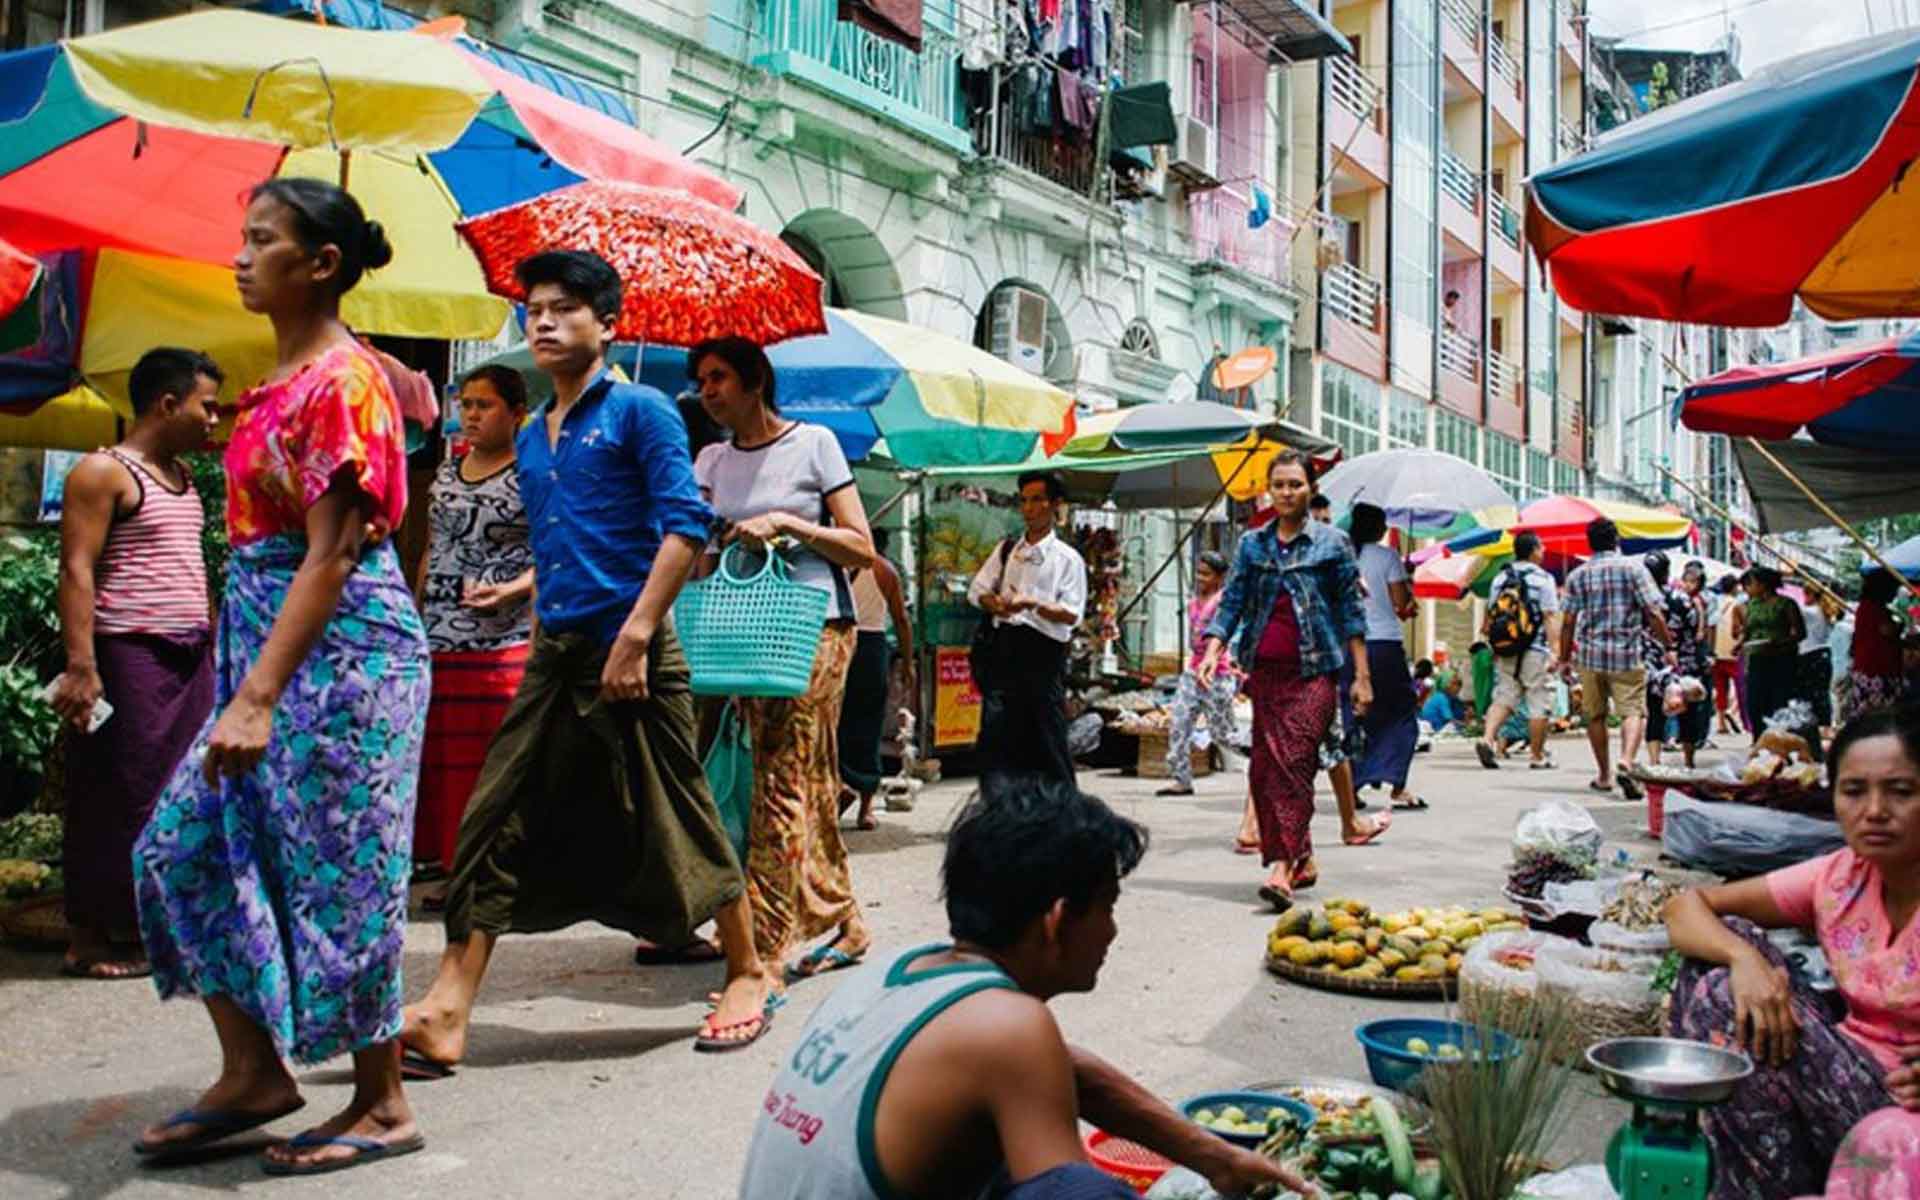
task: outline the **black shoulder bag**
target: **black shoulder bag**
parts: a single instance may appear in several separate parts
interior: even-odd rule
[[[996,686],[993,680],[993,648],[997,630],[995,618],[983,611],[972,637],[969,652],[970,669],[976,689],[983,694]],[[1009,538],[1001,542],[997,552],[999,570],[993,591],[996,595],[1003,584],[1013,539]]]

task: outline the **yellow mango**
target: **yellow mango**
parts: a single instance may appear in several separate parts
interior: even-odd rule
[[[1283,937],[1305,934],[1311,920],[1312,910],[1305,907],[1295,907],[1280,915],[1273,928],[1273,932]]]
[[[1361,927],[1360,919],[1343,910],[1330,910],[1327,919],[1330,929],[1336,933],[1344,929]]]
[[[1316,941],[1329,938],[1334,930],[1328,918],[1323,912],[1315,911],[1312,916],[1307,931],[1307,936]]]
[[[1394,950],[1401,954],[1404,960],[1411,960],[1419,957],[1420,951],[1418,942],[1401,934],[1391,934],[1384,939],[1385,946]]]
[[[1432,931],[1423,925],[1416,924],[1400,931],[1401,936],[1418,943],[1423,943],[1431,939],[1435,936]]]
[[[1511,932],[1524,931],[1527,927],[1524,922],[1517,920],[1507,920],[1488,925],[1486,932],[1490,933],[1497,932]]]
[[[1429,977],[1425,968],[1418,965],[1407,965],[1394,970],[1391,977],[1398,981],[1413,982],[1426,981]]]
[[[1336,965],[1343,968],[1358,966],[1366,957],[1364,948],[1355,942],[1341,942],[1333,945],[1330,954],[1331,961]]]
[[[1397,934],[1415,923],[1411,916],[1405,913],[1394,913],[1386,916],[1380,920],[1380,926],[1386,933]]]
[[[1375,954],[1383,947],[1385,935],[1384,931],[1378,928],[1371,928],[1364,931],[1364,945],[1369,954]]]
[[[1288,961],[1300,966],[1314,966],[1326,961],[1327,951],[1320,943],[1304,942],[1290,948],[1287,954]]]
[[[1367,930],[1357,925],[1341,929],[1335,933],[1332,939],[1335,943],[1348,943],[1364,945]]]
[[[1386,969],[1391,970],[1407,964],[1409,960],[1408,956],[1393,948],[1389,947],[1379,951],[1376,958]]]
[[[1464,954],[1455,953],[1448,956],[1446,960],[1446,966],[1449,976],[1458,976],[1464,961]]]
[[[1308,944],[1308,939],[1297,935],[1269,939],[1269,950],[1275,957],[1284,956],[1297,946]]]
[[[1343,973],[1346,977],[1361,979],[1379,979],[1384,977],[1386,973],[1386,968],[1380,964],[1378,960],[1366,960],[1356,966],[1346,969]]]

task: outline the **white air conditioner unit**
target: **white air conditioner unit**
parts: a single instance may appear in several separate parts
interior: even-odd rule
[[[1195,116],[1187,115],[1178,121],[1178,139],[1168,169],[1192,190],[1218,187],[1220,182],[1217,161],[1217,145],[1214,128]]]
[[[1005,287],[995,293],[990,321],[989,348],[991,353],[1031,373],[1041,374],[1045,366],[1045,343],[1049,301],[1041,294],[1019,287]]]

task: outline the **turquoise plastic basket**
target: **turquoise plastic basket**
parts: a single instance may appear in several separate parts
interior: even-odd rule
[[[708,578],[687,584],[673,609],[675,628],[689,662],[692,692],[703,695],[791,698],[803,695],[808,688],[829,602],[827,591],[789,580],[785,561],[776,553],[769,553],[759,572],[743,577],[734,570],[735,555],[743,550],[737,543],[724,550],[717,570]]]

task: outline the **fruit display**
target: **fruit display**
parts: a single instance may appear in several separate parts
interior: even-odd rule
[[[1331,899],[1321,907],[1299,906],[1282,913],[1266,941],[1268,959],[1350,980],[1443,984],[1458,977],[1468,947],[1487,933],[1525,929],[1519,915],[1498,906],[1471,910],[1464,907],[1420,907],[1388,913],[1377,913],[1361,900]]]
[[[1252,1136],[1270,1136],[1289,1120],[1285,1110],[1277,1107],[1251,1117],[1242,1106],[1228,1105],[1220,1109],[1201,1108],[1192,1114],[1192,1119],[1198,1124],[1215,1132]]]
[[[58,814],[26,812],[18,814],[0,822],[0,860],[22,860],[47,863],[58,862],[62,855],[63,821]]]
[[[21,859],[0,859],[0,899],[12,900],[30,897],[43,891],[56,890],[60,885],[60,872],[43,863]]]

